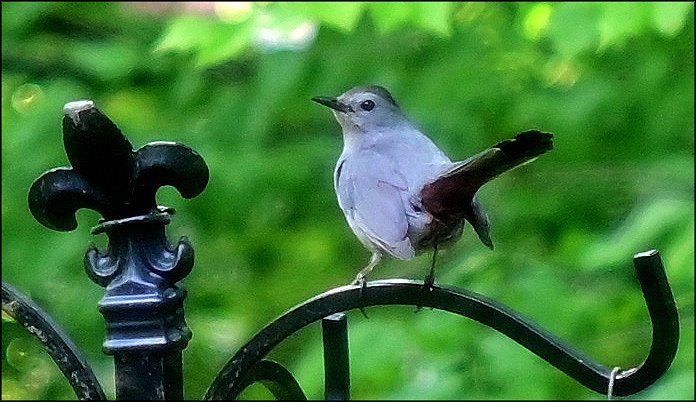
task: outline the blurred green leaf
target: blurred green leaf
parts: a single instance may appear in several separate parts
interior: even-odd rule
[[[253,34],[253,23],[249,20],[237,23],[227,23],[208,18],[203,18],[195,16],[183,15],[173,19],[162,38],[155,47],[155,52],[169,51],[173,50],[180,51],[192,51],[197,54],[197,64],[200,68],[216,64],[234,57],[252,42]]]
[[[623,44],[625,40],[637,34],[647,27],[650,12],[650,8],[640,3],[618,2],[602,3],[596,29],[599,31],[599,45],[600,49],[613,44]]]
[[[306,12],[325,25],[337,28],[344,31],[350,31],[354,29],[359,19],[362,14],[366,4],[365,2],[315,2],[311,3],[306,3]]]
[[[596,24],[602,10],[590,3],[572,2],[556,3],[551,16],[551,20],[549,25],[548,34],[555,48],[561,57],[567,59],[572,58],[584,51],[589,50],[593,50],[599,43],[599,34]]]
[[[685,228],[684,224],[689,221],[689,217],[693,218],[693,204],[685,200],[663,199],[655,199],[648,204],[637,208],[629,218],[609,236],[598,239],[585,251],[585,257],[579,265],[594,269],[602,267],[604,268],[623,263],[627,255],[641,251],[648,251],[653,248],[658,248],[661,239],[667,240],[671,243],[679,237],[678,233]],[[692,229],[687,225],[688,230]]]
[[[453,7],[453,3],[449,2],[414,2],[413,4],[418,7],[414,11],[414,18],[420,28],[445,36],[451,34],[451,15]]]
[[[383,2],[371,2],[367,4],[371,16],[380,30],[385,33],[393,31],[397,28],[410,24],[427,31],[442,35],[449,35],[451,27],[451,11],[454,4],[446,2],[411,2],[405,3]]]
[[[68,53],[73,59],[75,64],[88,71],[95,76],[102,80],[113,80],[126,78],[131,73],[133,68],[139,64],[139,54],[131,45],[124,43],[87,41],[74,42],[74,44]]]
[[[650,14],[652,22],[659,31],[666,35],[671,36],[676,35],[687,21],[689,12],[693,10],[694,3],[690,2],[656,2],[651,4],[653,9]]]

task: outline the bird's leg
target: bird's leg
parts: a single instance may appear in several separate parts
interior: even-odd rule
[[[426,291],[428,290],[432,290],[434,286],[434,282],[435,278],[434,276],[434,272],[436,261],[436,257],[438,249],[437,248],[437,243],[434,244],[431,266],[429,273],[425,278],[422,290]],[[418,305],[416,307],[416,313],[421,310],[422,306]]]
[[[430,289],[432,289],[434,285],[435,277],[435,269],[437,253],[438,252],[437,243],[435,243],[434,246],[432,259],[431,266],[429,273],[425,278],[424,281],[424,287]]]
[[[360,271],[356,276],[356,279],[350,285],[360,285],[360,295],[362,298],[366,285],[366,275],[369,274],[380,261],[382,256],[378,251],[374,251],[367,266]],[[360,311],[365,318],[369,318],[365,312],[363,307],[360,307]]]
[[[366,277],[374,268],[380,261],[382,256],[378,251],[374,251],[367,266],[360,271],[356,276],[356,279],[350,284],[355,285],[361,285],[361,292],[366,286]]]

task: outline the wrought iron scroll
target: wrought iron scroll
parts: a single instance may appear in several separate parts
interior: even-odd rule
[[[244,384],[240,386],[242,390],[253,384],[258,382],[265,386],[273,395],[278,400],[308,400],[299,384],[292,374],[283,365],[271,360],[261,360],[252,367],[245,377]],[[222,399],[229,400],[234,399],[237,395],[230,395]]]
[[[653,250],[634,255],[634,265],[641,285],[653,328],[653,341],[647,357],[639,366],[612,373],[614,366],[608,367],[594,361],[541,327],[505,306],[481,295],[466,290],[438,287],[426,288],[421,281],[403,280],[370,281],[362,293],[359,286],[343,286],[321,294],[297,306],[264,328],[233,356],[219,373],[206,394],[204,399],[223,399],[236,397],[248,383],[247,372],[283,339],[307,325],[329,315],[357,308],[380,305],[410,305],[435,308],[471,318],[504,334],[590,389],[606,395],[613,377],[613,395],[622,396],[631,395],[644,389],[661,377],[671,364],[676,353],[679,337],[679,320],[672,293],[658,252]]]
[[[11,285],[2,281],[2,309],[38,339],[48,353],[69,382],[79,400],[105,400],[106,398],[101,386],[88,363],[74,343],[52,318],[29,298]]]

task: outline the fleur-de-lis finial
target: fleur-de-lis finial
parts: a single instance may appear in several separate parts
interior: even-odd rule
[[[56,168],[44,174],[33,185],[29,193],[29,206],[32,213],[39,222],[53,230],[68,231],[76,228],[75,212],[81,208],[95,209],[108,221],[146,214],[156,210],[155,193],[160,186],[173,185],[184,198],[192,198],[201,193],[207,184],[209,173],[205,163],[198,153],[186,146],[170,142],[156,142],[145,145],[136,152],[117,126],[96,107],[92,101],[82,100],[65,104],[63,122],[64,144],[71,168]]]
[[[109,248],[104,254],[92,245],[85,254],[85,269],[93,281],[107,289],[99,309],[106,318],[108,332],[104,348],[107,353],[127,352],[139,348],[183,348],[192,336],[184,321],[182,305],[186,292],[175,284],[191,272],[194,258],[193,248],[187,238],[182,237],[174,247],[168,244],[164,228],[174,210],[157,206],[155,195],[160,186],[170,185],[176,188],[184,198],[192,198],[201,193],[207,184],[209,174],[207,166],[199,154],[187,146],[171,142],[153,142],[135,150],[118,127],[88,99],[67,103],[64,108],[63,137],[66,153],[71,166],[51,169],[33,183],[28,195],[30,211],[40,223],[53,230],[70,231],[77,227],[75,212],[82,207],[98,211],[105,218],[91,232],[108,234]],[[122,314],[127,308],[131,314]]]

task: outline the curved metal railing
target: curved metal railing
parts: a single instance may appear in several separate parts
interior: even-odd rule
[[[644,389],[653,383],[668,369],[676,353],[679,336],[678,314],[659,253],[654,250],[634,255],[634,265],[641,285],[653,328],[653,338],[652,345],[644,362],[637,367],[617,370],[594,361],[541,327],[500,303],[475,293],[464,290],[444,287],[427,288],[419,281],[395,279],[369,282],[363,291],[356,285],[345,286],[330,290],[299,305],[268,325],[237,352],[222,369],[205,395],[205,399],[217,399],[234,398],[249,384],[247,372],[284,339],[305,326],[332,314],[357,308],[380,305],[410,305],[434,308],[469,317],[506,335],[579,382],[583,385],[597,392],[622,396],[631,395]]]
[[[88,363],[74,343],[60,327],[48,314],[25,295],[8,283],[2,280],[2,309],[19,323],[23,327],[37,338],[69,382],[77,397],[82,400],[106,400],[105,394],[101,386]]]

